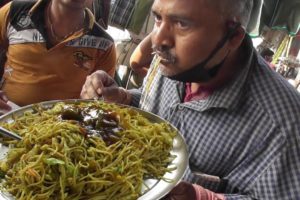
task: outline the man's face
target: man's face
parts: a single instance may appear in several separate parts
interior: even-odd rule
[[[152,43],[154,50],[161,56],[162,60],[160,66],[164,75],[171,76],[187,70],[206,59],[225,34],[225,24],[217,9],[206,5],[203,0],[155,0],[152,9],[155,16],[155,25],[152,34]],[[227,54],[226,45],[208,64],[209,67],[219,63]]]

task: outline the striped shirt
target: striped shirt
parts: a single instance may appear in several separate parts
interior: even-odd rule
[[[243,44],[248,58],[241,66],[237,76],[226,85],[215,91],[207,98],[195,101],[183,102],[185,87],[184,83],[171,80],[161,75],[160,70],[152,64],[143,86],[140,90],[132,90],[133,98],[132,104],[145,110],[159,115],[173,124],[180,130],[186,141],[188,147],[190,165],[184,179],[190,182],[199,184],[215,192],[224,192],[226,200],[239,199],[265,199],[300,200],[300,94],[281,76],[269,68],[262,58],[258,56],[253,47],[250,38],[246,37]]]
[[[116,1],[112,1],[112,5],[110,11],[109,24],[113,26],[117,27],[123,30],[127,27],[130,22],[131,17],[133,13],[135,4],[135,0],[114,0]]]

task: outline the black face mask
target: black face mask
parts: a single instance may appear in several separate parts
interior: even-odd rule
[[[225,61],[226,57],[218,64],[209,69],[205,69],[206,64],[208,63],[225,44],[227,41],[233,37],[236,31],[240,26],[241,25],[237,22],[234,26],[229,29],[227,33],[217,45],[207,58],[190,69],[181,73],[177,74],[173,76],[166,76],[169,78],[173,80],[184,82],[206,82],[210,80],[216,76],[219,70]]]

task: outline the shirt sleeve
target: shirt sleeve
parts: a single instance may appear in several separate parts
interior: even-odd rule
[[[8,17],[11,4],[12,3],[9,3],[7,4],[0,9],[0,44],[2,48],[4,46],[7,45],[7,31]]]
[[[139,103],[141,98],[141,88],[137,89],[132,89],[128,91],[130,93],[131,97],[131,101],[130,105],[135,107],[139,107]]]
[[[116,68],[116,49],[114,44],[112,44],[110,48],[100,55],[98,60],[96,70],[102,70],[106,72],[111,76],[114,77],[115,72]]]

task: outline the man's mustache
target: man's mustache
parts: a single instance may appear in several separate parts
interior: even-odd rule
[[[166,49],[163,49],[162,47],[155,45],[152,46],[153,54],[154,54],[160,57],[162,60],[167,62],[173,64],[176,62],[176,56],[171,53],[170,50]]]

